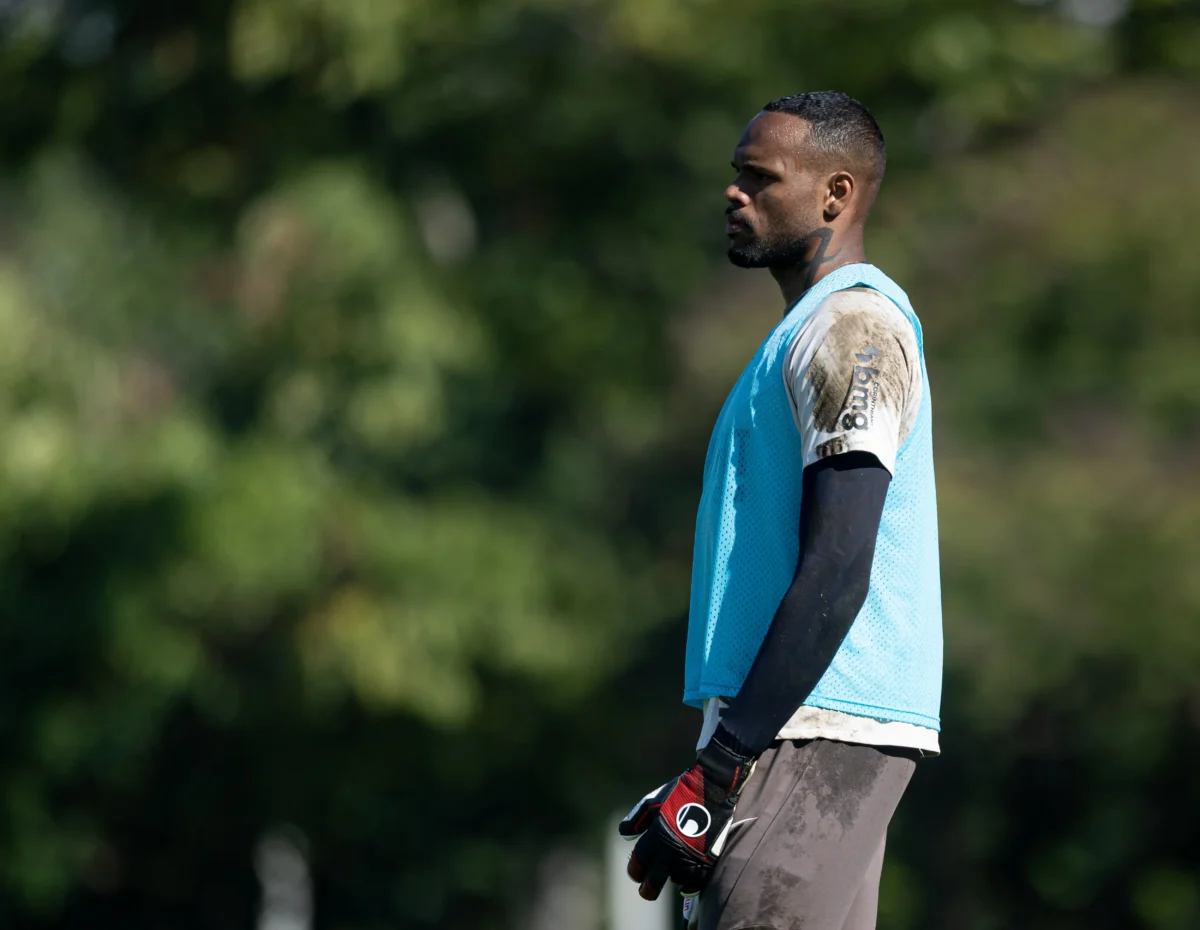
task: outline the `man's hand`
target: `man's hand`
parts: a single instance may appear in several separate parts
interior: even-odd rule
[[[695,894],[703,889],[721,852],[732,821],[736,801],[753,768],[753,759],[736,753],[714,739],[698,754],[696,763],[684,774],[643,798],[619,825],[619,833],[629,839],[640,837],[630,857],[627,869],[630,878],[640,883],[639,893],[647,900],[656,900],[668,878],[680,885],[683,895]]]

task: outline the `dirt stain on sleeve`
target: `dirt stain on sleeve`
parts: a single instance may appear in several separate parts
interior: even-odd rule
[[[857,409],[865,396],[866,429],[872,425],[874,408],[880,403],[897,408],[897,420],[901,418],[909,381],[908,357],[903,348],[904,334],[897,329],[895,315],[878,302],[887,299],[871,291],[858,288],[834,293],[817,312],[833,314],[833,319],[808,368],[807,375],[814,396],[813,419],[817,429],[826,433],[842,432],[846,427],[842,420],[853,400]]]

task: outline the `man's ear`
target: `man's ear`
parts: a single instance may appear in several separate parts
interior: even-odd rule
[[[830,175],[827,181],[823,207],[824,215],[827,221],[834,219],[846,210],[853,197],[857,184],[853,175],[846,171],[840,170]]]

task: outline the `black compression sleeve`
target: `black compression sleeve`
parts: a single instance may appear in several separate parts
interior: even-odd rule
[[[714,738],[736,751],[755,757],[768,747],[787,720],[806,699],[830,665],[866,598],[877,535],[891,474],[869,453],[854,452],[830,457],[804,469],[800,527],[800,557],[794,578],[780,605],[737,697],[726,710]]]

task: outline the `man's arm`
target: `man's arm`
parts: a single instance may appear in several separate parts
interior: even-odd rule
[[[768,747],[785,723],[804,702],[828,668],[867,597],[876,540],[891,474],[874,455],[866,452],[850,452],[820,460],[804,470],[800,528],[800,556],[794,578],[775,615],[740,691],[724,714],[712,739],[742,755],[756,757]]]

